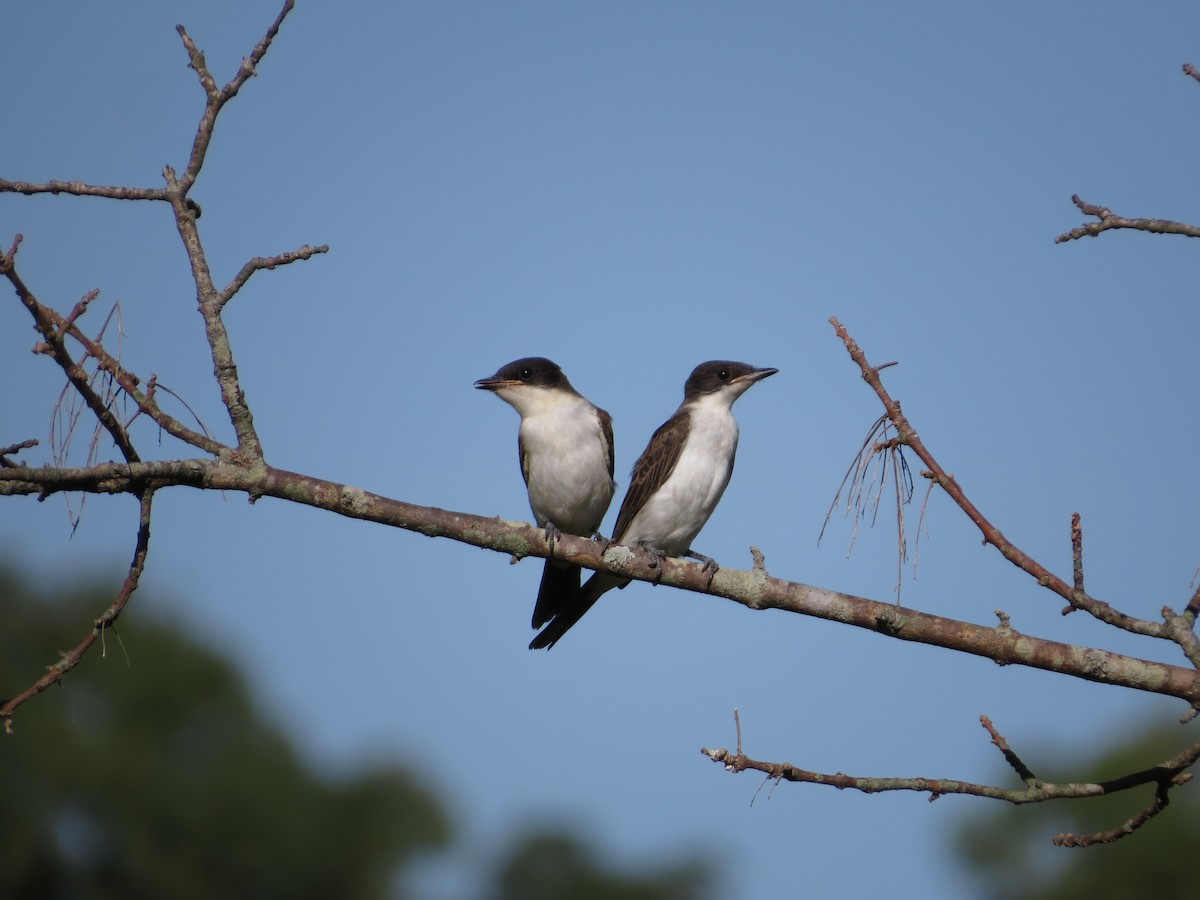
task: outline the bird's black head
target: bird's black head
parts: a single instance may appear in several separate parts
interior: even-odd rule
[[[742,362],[723,360],[715,360],[700,364],[693,371],[685,384],[685,398],[711,394],[726,388],[731,388],[739,395],[756,382],[776,373],[779,369],[771,368],[757,368]]]
[[[549,359],[542,357],[529,357],[516,360],[501,367],[493,376],[475,381],[475,387],[490,390],[526,385],[542,387],[558,387],[570,389],[570,383],[558,365]]]

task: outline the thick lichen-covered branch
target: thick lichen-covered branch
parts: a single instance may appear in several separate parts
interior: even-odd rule
[[[1009,625],[983,626],[771,576],[761,566],[745,571],[722,567],[713,577],[701,565],[670,558],[657,568],[650,553],[616,545],[608,546],[565,534],[555,545],[555,554],[581,566],[723,597],[755,610],[781,610],[836,621],[902,640],[931,644],[987,658],[999,663],[1029,666],[1089,680],[1177,697],[1191,704],[1200,704],[1200,672],[1098,649],[1065,644],[1021,634]],[[408,503],[354,487],[264,465],[245,465],[225,460],[196,459],[170,462],[112,463],[77,469],[0,468],[0,494],[46,495],[63,490],[120,493],[174,485],[228,491],[301,503],[341,515],[457,541],[519,557],[549,555],[543,531],[531,525]]]

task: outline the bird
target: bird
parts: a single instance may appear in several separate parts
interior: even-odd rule
[[[684,399],[678,409],[654,434],[633,468],[630,483],[614,526],[613,541],[628,546],[640,546],[652,553],[657,563],[666,557],[686,556],[699,560],[715,574],[716,562],[692,550],[691,545],[720,501],[733,471],[739,435],[738,425],[732,414],[732,405],[749,387],[779,371],[775,368],[757,368],[742,362],[715,360],[698,364],[684,385]],[[530,649],[550,649],[609,589],[626,587],[631,578],[597,571],[531,642]]]
[[[613,424],[611,416],[578,393],[557,364],[544,357],[525,357],[502,366],[494,375],[475,382],[474,387],[492,392],[515,409],[521,418],[518,434],[519,461],[536,525],[546,530],[551,552],[560,532],[594,538],[615,492]],[[578,592],[581,580],[581,567],[551,558],[545,562],[531,621],[535,630],[556,617]]]

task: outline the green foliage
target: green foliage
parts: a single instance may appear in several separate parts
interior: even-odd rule
[[[402,898],[402,867],[419,855],[448,845],[451,829],[440,801],[399,768],[374,768],[337,781],[319,775],[302,762],[284,734],[258,716],[238,671],[209,649],[147,614],[154,597],[143,588],[134,607],[63,683],[18,709],[13,736],[0,735],[0,895],[8,900],[211,899]],[[695,900],[711,896],[713,864],[685,861],[633,873],[603,866],[589,847],[569,830],[538,831],[516,838],[479,892],[492,900]],[[110,594],[80,589],[47,598],[0,567],[0,698],[24,690],[62,649],[77,643],[90,622],[112,602]]]
[[[979,882],[979,896],[1001,900],[1094,900],[1099,897],[1191,898],[1196,896],[1195,848],[1200,845],[1200,785],[1190,783],[1171,791],[1171,805],[1137,832],[1113,844],[1081,848],[1055,848],[1050,840],[1061,831],[1085,835],[1114,828],[1151,803],[1154,789],[1152,784],[1100,798],[1045,803],[1032,806],[994,808],[968,823],[956,836],[955,845]],[[1107,748],[1092,764],[1066,775],[1062,751],[1054,752],[1064,773],[1035,772],[1048,779],[1099,781],[1144,769],[1171,757],[1196,738],[1194,726],[1169,725],[1158,728],[1148,725],[1126,730],[1139,738]],[[1040,754],[1032,753],[1025,759],[1032,764]]]
[[[531,832],[514,844],[497,872],[494,889],[488,900],[632,900],[696,900],[710,895],[711,868],[702,861],[685,861],[642,874],[615,871],[602,867],[588,847],[576,837],[559,831],[542,830]]]
[[[375,769],[341,781],[320,777],[305,766],[280,731],[257,716],[239,675],[229,664],[175,629],[153,622],[140,610],[120,623],[65,682],[20,709],[14,736],[0,736],[0,877],[5,898],[288,898],[369,898],[395,896],[395,875],[408,857],[447,842],[450,828],[439,801],[400,769]],[[9,696],[28,685],[61,648],[71,645],[111,599],[81,590],[50,603],[11,575],[0,573],[0,618],[8,635],[0,659],[0,696]],[[153,598],[139,594],[139,605],[149,606]]]

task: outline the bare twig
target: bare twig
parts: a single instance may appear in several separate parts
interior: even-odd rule
[[[1156,786],[1154,798],[1151,804],[1116,828],[1085,835],[1076,835],[1072,833],[1062,833],[1054,837],[1053,842],[1056,846],[1072,848],[1084,847],[1112,843],[1135,832],[1169,805],[1169,784],[1160,781]]]
[[[1134,633],[1161,638],[1168,637],[1164,624],[1133,617],[1118,611],[1106,603],[1090,596],[1078,596],[1073,588],[1007,539],[968,498],[954,477],[945,471],[924,444],[901,410],[900,404],[892,398],[882,383],[878,370],[869,363],[865,354],[835,316],[830,321],[852,359],[859,367],[863,377],[877,394],[898,434],[896,440],[910,447],[926,465],[933,479],[980,530],[985,543],[993,545],[1005,558],[1059,596],[1108,624]]]
[[[297,250],[279,254],[272,257],[256,257],[247,262],[226,288],[220,292],[217,304],[222,309],[244,285],[255,272],[263,269],[272,270],[279,266],[289,264],[296,261],[310,259],[313,255],[327,253],[329,249],[328,245],[313,246],[305,245]]]
[[[1184,63],[1181,70],[1187,75],[1195,80],[1200,81],[1200,72],[1191,63]]]
[[[18,443],[8,445],[0,449],[0,466],[5,467],[14,467],[19,464],[6,458],[22,450],[33,448],[39,444],[38,439],[29,439]]]
[[[1071,521],[1071,539],[1073,554],[1073,565],[1074,585],[1075,591],[1081,594],[1085,593],[1082,557],[1082,538],[1081,515],[1077,512],[1072,514]]]
[[[211,440],[212,436],[209,430],[203,421],[186,400],[178,393],[160,382],[156,374],[152,374],[147,381],[146,398],[152,402],[157,391],[161,390],[176,400],[185,408],[205,437]],[[143,411],[139,410],[126,424],[129,425]]]
[[[161,188],[157,189],[116,186],[93,185],[79,181],[63,181],[55,180],[45,183],[33,183],[0,179],[0,192],[17,193],[28,195],[43,193],[57,194],[64,193],[77,196],[91,196],[121,200],[147,200],[164,201],[168,200],[167,192]]]
[[[249,57],[243,59],[237,73],[224,87],[218,88],[215,80],[208,68],[203,54],[196,46],[182,25],[176,26],[189,57],[189,66],[196,71],[207,97],[206,106],[200,121],[187,167],[177,183],[182,194],[186,194],[194,182],[202,167],[211,141],[216,119],[224,105],[235,96],[249,79],[256,74],[257,67],[271,45],[284,19],[294,7],[294,0],[286,0],[280,12],[264,36],[254,47]]]
[[[262,460],[263,448],[253,422],[253,417],[241,386],[227,330],[220,311],[231,295],[224,297],[216,288],[197,229],[194,209],[187,202],[187,195],[201,169],[211,142],[217,118],[224,106],[256,72],[258,65],[271,45],[284,19],[294,6],[293,0],[286,0],[278,16],[229,82],[219,89],[202,53],[182,26],[176,27],[189,58],[189,65],[197,74],[206,99],[187,166],[180,177],[169,165],[163,172],[175,215],[176,225],[191,264],[200,312],[203,317],[222,399],[237,437],[237,453],[245,459]]]
[[[120,450],[126,461],[135,462],[140,458],[125,428],[109,408],[108,403],[91,386],[91,378],[82,365],[73,358],[66,345],[66,334],[82,335],[74,324],[66,325],[63,317],[41,304],[21,279],[10,256],[0,270],[13,286],[23,304],[34,318],[35,326],[45,342],[37,348],[51,356],[63,370],[72,385]]]
[[[771,779],[823,785],[869,793],[907,791],[930,794],[930,801],[947,794],[969,795],[1006,801],[1017,805],[1067,799],[1080,799],[1112,794],[1147,784],[1155,784],[1155,799],[1151,805],[1118,828],[1090,836],[1058,835],[1053,842],[1062,846],[1084,846],[1116,840],[1135,831],[1167,805],[1169,790],[1192,779],[1188,770],[1200,757],[1200,741],[1176,756],[1154,767],[1102,782],[1054,784],[1037,779],[985,716],[980,720],[1009,763],[1025,782],[1024,788],[1008,788],[954,779],[914,777],[903,778],[850,776],[843,773],[821,773],[802,769],[790,763],[765,762],[746,757],[739,746],[736,754],[724,749],[701,748],[701,753],[734,773],[749,770],[761,771]]]
[[[197,448],[216,455],[228,449],[221,443],[191,430],[160,409],[154,401],[139,389],[140,379],[123,368],[118,359],[107,352],[99,341],[93,341],[74,324],[66,324],[66,320],[51,308],[41,303],[16,272],[11,253],[0,259],[0,273],[12,283],[20,299],[32,316],[36,327],[46,340],[37,348],[51,355],[64,371],[89,408],[109,432],[126,457],[131,453],[137,458],[126,426],[121,424],[104,398],[100,397],[90,386],[93,375],[77,364],[67,349],[66,340],[68,336],[83,348],[85,360],[90,357],[113,379],[138,407],[168,433]]]
[[[1006,740],[994,726],[989,717],[985,715],[980,717],[980,722],[989,733],[993,742],[1004,756],[1006,760],[1018,775],[1028,786],[1035,787],[1040,781],[1012,749]]]
[[[1194,623],[1198,615],[1200,615],[1200,586],[1198,586],[1185,608],[1183,615],[1187,617]]]
[[[93,623],[92,630],[72,649],[62,654],[58,660],[47,668],[45,673],[27,688],[11,698],[0,702],[0,717],[3,721],[6,733],[12,734],[12,717],[17,708],[52,685],[61,681],[65,675],[77,666],[86,652],[120,616],[125,606],[137,587],[146,562],[149,544],[153,489],[145,488],[140,492],[139,519],[134,555],[127,575],[114,601]]]
[[[1088,236],[1094,237],[1105,231],[1119,229],[1135,230],[1158,234],[1176,234],[1192,237],[1200,237],[1200,226],[1159,219],[1140,218],[1132,219],[1114,214],[1110,209],[1084,201],[1077,195],[1072,195],[1072,201],[1084,214],[1097,217],[1099,221],[1085,224],[1062,234],[1055,238],[1055,243],[1062,243]]]
[[[1072,513],[1070,534],[1071,536],[1074,591],[1071,601],[1062,611],[1064,615],[1068,614],[1078,608],[1078,602],[1086,597],[1083,568],[1082,553],[1082,534],[1081,517],[1079,512]]]

